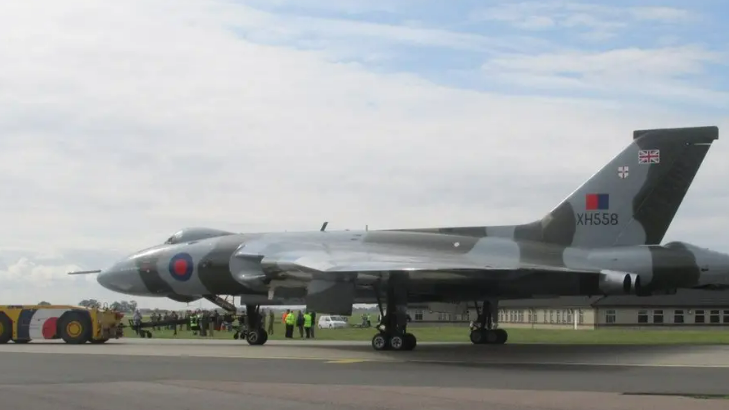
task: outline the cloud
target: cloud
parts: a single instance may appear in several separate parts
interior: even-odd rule
[[[557,1],[535,2],[505,2],[497,5],[476,10],[471,13],[471,19],[478,21],[495,21],[509,24],[517,28],[528,30],[569,29],[588,29],[587,36],[595,39],[599,38],[603,39],[613,37],[620,30],[628,27],[632,24],[647,22],[668,24],[689,22],[697,19],[695,13],[682,9],[667,7],[626,7],[571,1]]]
[[[81,270],[78,265],[73,264],[57,265],[47,265],[39,264],[29,259],[24,257],[4,269],[0,270],[0,280],[3,283],[11,283],[28,282],[39,287],[49,287],[53,286],[60,281],[71,281],[75,278],[66,274],[66,272]],[[41,255],[38,259],[45,259]]]
[[[490,60],[483,65],[484,75],[500,80],[509,81],[522,86],[531,87],[589,90],[598,90],[604,92],[616,92],[633,95],[637,94],[677,98],[691,98],[693,103],[702,103],[708,105],[729,105],[729,94],[686,81],[687,78],[697,78],[705,73],[706,66],[715,63],[726,63],[725,55],[697,46],[678,46],[649,49],[633,48],[616,49],[607,51],[586,51],[576,50],[557,53],[534,54],[530,55],[520,54],[503,55]]]
[[[701,48],[666,49],[646,57],[631,49],[604,55],[580,51],[537,55],[533,48],[542,41],[456,32],[432,25],[419,28],[375,21],[353,24],[333,18],[293,17],[225,1],[163,0],[152,2],[137,0],[94,5],[75,0],[62,3],[30,0],[4,6],[0,24],[11,40],[0,43],[0,184],[4,235],[0,240],[4,279],[3,296],[32,301],[53,296],[53,303],[75,303],[90,296],[109,301],[126,297],[105,292],[89,278],[70,279],[62,274],[71,267],[103,268],[125,254],[162,241],[183,226],[207,226],[243,231],[318,229],[322,221],[330,220],[330,229],[403,227],[519,223],[543,215],[630,141],[632,129],[713,124],[729,126],[726,114],[705,109],[681,110],[634,100],[616,93],[583,98],[458,88],[427,80],[423,74],[430,66],[381,72],[361,62],[343,62],[332,49],[346,45],[354,56],[364,38],[377,39],[368,52],[390,43],[482,53],[492,74],[570,81],[588,87],[591,80],[656,77],[650,87],[664,87],[683,99],[672,80],[699,73],[709,54]],[[713,220],[709,229],[693,229],[690,218],[715,209],[697,199],[687,202],[683,225],[670,233],[692,242],[729,247],[718,230],[725,218]],[[709,183],[728,171],[721,158],[729,150],[717,142],[688,197],[725,194],[725,189]],[[302,49],[299,41],[312,31],[323,39],[318,48]],[[585,67],[576,78],[560,79],[558,74],[577,65]],[[670,67],[649,63],[655,59],[672,63]],[[687,80],[684,90],[693,91],[697,84]],[[149,304],[178,305],[152,298]],[[639,66],[630,70],[623,67],[637,61]]]

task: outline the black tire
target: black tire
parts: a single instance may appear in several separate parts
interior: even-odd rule
[[[371,344],[374,349],[374,350],[379,351],[388,350],[389,346],[389,341],[385,334],[379,333],[373,337]]]
[[[18,344],[26,344],[30,342],[30,339],[12,339],[13,343]]]
[[[484,344],[485,342],[485,332],[480,329],[476,329],[471,331],[470,336],[470,340],[473,344],[477,345]]]
[[[262,329],[258,329],[247,332],[246,339],[249,345],[262,345],[266,342],[268,337],[267,333]]]
[[[407,350],[407,344],[406,339],[404,335],[394,335],[390,337],[389,344],[392,350],[396,351],[400,351]]]
[[[505,344],[508,339],[508,333],[503,329],[496,329],[492,332],[494,332],[496,336],[496,340],[495,343],[498,344]]]
[[[417,338],[411,333],[406,333],[405,335],[405,339],[407,346],[407,350],[410,351],[414,350],[417,345]]]
[[[92,328],[92,323],[87,312],[71,311],[63,314],[58,322],[58,333],[64,341],[69,344],[83,344],[91,340]]]
[[[12,322],[5,313],[0,312],[0,344],[4,344],[11,340],[13,332],[13,326]]]
[[[484,344],[497,344],[499,339],[499,334],[497,331],[493,330],[485,330],[484,333]]]

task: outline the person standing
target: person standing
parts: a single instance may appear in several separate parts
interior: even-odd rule
[[[316,319],[316,313],[315,311],[311,311],[310,313],[312,322],[312,326],[310,331],[311,335],[311,338],[315,338]]]
[[[308,340],[311,336],[312,322],[312,317],[310,312],[306,312],[304,315],[304,327],[306,338]]]
[[[299,310],[297,315],[296,322],[296,326],[297,326],[299,330],[300,338],[304,338],[304,319],[303,314],[301,310]]]
[[[274,314],[272,309],[270,309],[268,314],[269,316],[268,327],[268,331],[267,331],[269,335],[273,335],[274,333]]]
[[[287,309],[287,313],[285,317],[286,330],[286,334],[285,337],[290,339],[294,337],[293,336],[294,327],[296,323],[296,317],[292,311],[288,310]]]

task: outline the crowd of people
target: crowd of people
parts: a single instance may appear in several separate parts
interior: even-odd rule
[[[195,335],[199,335],[203,337],[212,336],[215,331],[233,332],[239,330],[248,328],[246,311],[239,315],[235,315],[231,313],[221,313],[217,310],[196,309],[179,312],[175,311],[167,311],[161,312],[157,310],[150,314],[151,330],[172,330],[176,336],[178,331],[191,331]],[[299,310],[295,313],[288,308],[280,319],[285,326],[285,338],[293,338],[295,328],[298,328],[299,338],[315,338],[315,331],[316,313],[312,311],[305,311]],[[275,312],[270,309],[261,311],[261,326],[270,335],[274,334]],[[135,310],[132,320],[136,326],[142,323],[142,315],[140,311]],[[137,333],[139,336],[139,328],[136,328]],[[238,326],[234,325],[237,320]]]

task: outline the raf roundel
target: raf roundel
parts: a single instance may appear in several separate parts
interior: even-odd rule
[[[169,272],[174,279],[182,282],[186,281],[190,279],[193,273],[194,269],[194,263],[192,257],[188,254],[183,252],[175,255],[170,260],[168,268]]]

